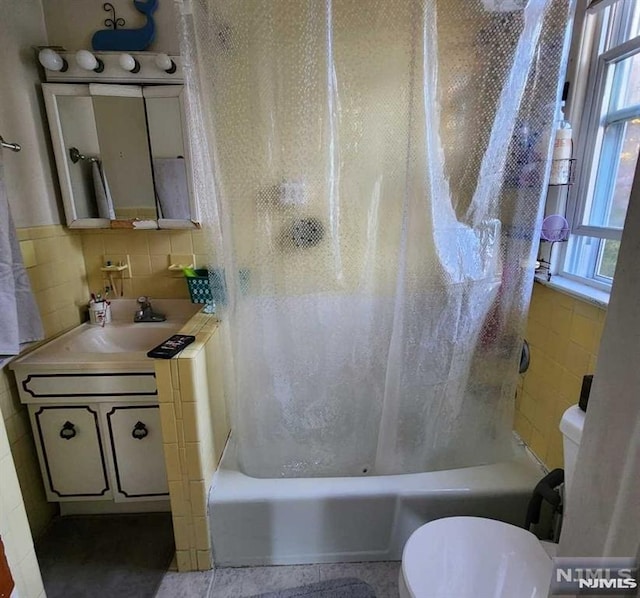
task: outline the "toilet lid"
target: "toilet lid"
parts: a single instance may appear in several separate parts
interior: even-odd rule
[[[452,517],[436,520],[424,525],[414,532],[407,542],[403,553],[402,572],[406,586],[413,598],[547,598],[551,575],[551,560],[537,538],[528,531],[503,522],[476,517]]]

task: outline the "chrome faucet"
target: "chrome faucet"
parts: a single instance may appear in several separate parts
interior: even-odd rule
[[[164,314],[154,312],[148,297],[146,296],[142,296],[137,299],[138,304],[138,308],[135,313],[134,318],[134,322],[138,323],[145,322],[159,322],[167,320]]]

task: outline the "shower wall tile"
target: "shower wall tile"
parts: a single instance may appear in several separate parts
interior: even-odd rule
[[[531,348],[531,363],[529,371],[521,378],[517,393],[514,428],[535,454],[551,469],[563,466],[562,436],[558,428],[563,412],[570,406],[578,402],[583,376],[594,373],[597,361],[597,355],[606,314],[605,310],[540,284],[534,284],[527,326],[526,336]]]
[[[219,324],[215,317],[200,313],[190,320],[180,333],[196,335],[196,341],[172,360],[155,360],[156,375],[161,412],[164,448],[176,542],[176,562],[180,572],[211,569],[212,558],[209,522],[207,515],[207,494],[229,432],[220,366],[221,352]]]
[[[204,232],[200,230],[168,230],[86,229],[78,233],[82,241],[82,250],[88,278],[89,287],[96,292],[108,285],[109,281],[100,270],[104,254],[130,255],[132,278],[124,280],[124,297],[133,298],[143,295],[159,298],[189,298],[187,286],[182,273],[169,271],[170,255],[195,255],[195,265],[204,267],[209,260],[205,247]],[[120,286],[120,279],[116,274],[116,285]]]

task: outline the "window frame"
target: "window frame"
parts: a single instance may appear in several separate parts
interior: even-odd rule
[[[640,35],[622,42],[634,28],[633,16],[638,20],[638,12],[634,13],[634,3],[624,0],[616,0],[586,15],[584,31],[592,31],[589,47],[581,46],[581,53],[588,54],[588,68],[583,69],[581,75],[586,78],[581,120],[576,135],[576,182],[568,191],[566,212],[570,227],[572,240],[562,245],[557,262],[557,273],[563,277],[609,292],[614,279],[597,275],[606,240],[620,241],[622,234],[622,228],[584,224],[585,214],[592,204],[602,149],[602,141],[607,127],[615,122],[630,122],[630,118],[640,115],[640,104],[614,111],[609,110],[616,64],[635,55],[640,56]],[[570,250],[571,245],[586,237],[598,238],[598,249],[591,261],[592,277],[584,277],[568,271],[570,260],[580,259],[576,249]]]

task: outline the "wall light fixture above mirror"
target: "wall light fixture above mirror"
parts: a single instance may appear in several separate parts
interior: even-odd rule
[[[144,52],[96,52],[82,49],[76,52],[67,52],[56,46],[38,48],[38,62],[44,67],[44,74],[46,82],[82,82],[154,84],[183,84],[183,75],[180,57],[162,53]],[[98,72],[94,70],[102,62],[103,70]],[[136,63],[139,67],[138,71],[129,67]]]

